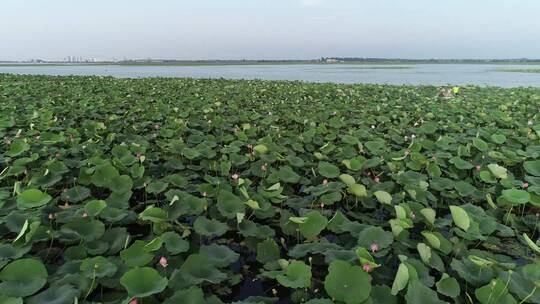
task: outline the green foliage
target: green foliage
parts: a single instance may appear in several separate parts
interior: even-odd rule
[[[273,303],[281,301],[315,304],[342,303],[540,303],[540,249],[537,214],[540,203],[540,126],[537,122],[540,91],[533,88],[460,87],[453,99],[436,98],[440,88],[429,86],[348,85],[277,81],[168,79],[117,79],[106,77],[60,77],[0,75],[0,136],[4,142],[0,149],[0,303],[109,303],[129,303],[134,297],[141,303],[187,303],[216,304],[233,301],[245,287],[257,294],[238,303]]]

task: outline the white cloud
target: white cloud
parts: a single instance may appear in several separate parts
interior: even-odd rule
[[[306,6],[307,7],[315,7],[320,6],[324,4],[325,0],[301,0],[302,5]]]

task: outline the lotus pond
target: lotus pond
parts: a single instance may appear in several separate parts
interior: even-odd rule
[[[169,79],[117,79],[106,77],[0,76],[0,234],[0,303],[145,303],[187,303],[206,304],[229,303],[389,304],[394,303],[540,303],[540,217],[540,89],[520,88],[460,87],[452,99],[438,98],[439,86],[417,86],[312,84],[300,82]]]

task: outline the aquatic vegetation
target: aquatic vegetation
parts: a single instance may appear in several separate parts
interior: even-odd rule
[[[103,77],[0,76],[0,234],[0,303],[311,303],[540,303],[540,156],[539,89],[525,88],[508,89],[473,87],[454,89],[452,99],[439,98],[440,87],[427,86],[347,85],[273,81],[166,79],[118,79]]]
[[[540,73],[540,69],[538,68],[513,68],[511,69],[499,69],[499,71],[504,72],[508,72],[525,73]]]

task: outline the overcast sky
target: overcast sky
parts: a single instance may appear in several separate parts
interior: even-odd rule
[[[14,60],[35,58],[60,59],[70,56],[94,57],[103,59],[144,58],[196,59],[307,59],[325,56],[358,57],[429,58],[540,58],[540,0],[190,0],[0,0],[0,60]]]

